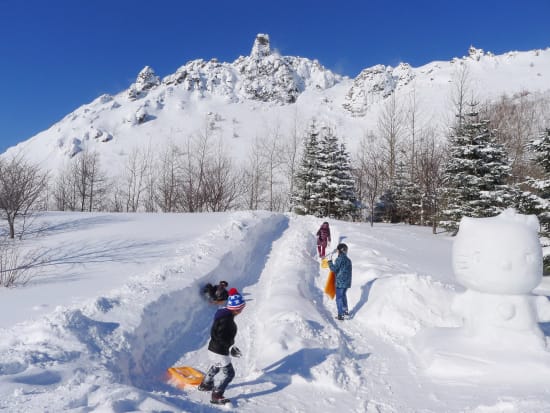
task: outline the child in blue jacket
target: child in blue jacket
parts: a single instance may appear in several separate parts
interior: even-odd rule
[[[335,273],[336,295],[337,314],[336,319],[340,320],[344,320],[344,316],[349,315],[347,297],[346,293],[347,289],[351,287],[352,275],[352,261],[347,257],[348,248],[346,244],[341,243],[337,246],[338,256],[333,264],[332,257],[328,262],[330,270]]]

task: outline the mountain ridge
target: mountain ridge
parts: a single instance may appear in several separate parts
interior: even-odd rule
[[[468,67],[473,85],[481,90],[483,99],[494,100],[501,96],[523,93],[549,94],[550,48],[496,55],[470,46],[468,55],[448,61],[435,61],[416,68],[404,62],[396,66],[377,65],[364,69],[353,79],[336,74],[322,66],[317,60],[283,55],[271,50],[268,34],[257,34],[249,56],[241,56],[231,63],[198,59],[190,61],[161,79],[150,66],[145,66],[128,88],[114,95],[102,95],[72,112],[46,130],[7,150],[4,154],[24,153],[47,168],[55,171],[80,152],[86,149],[99,152],[102,163],[117,171],[132,148],[148,146],[159,148],[170,143],[182,142],[190,137],[208,134],[223,142],[226,150],[239,160],[246,161],[246,148],[250,148],[258,137],[277,134],[287,138],[293,129],[303,130],[313,118],[332,126],[353,151],[362,137],[376,129],[377,120],[388,97],[394,94],[404,101],[414,92],[425,121],[442,126],[450,112],[449,97],[452,89],[454,73],[462,66]]]

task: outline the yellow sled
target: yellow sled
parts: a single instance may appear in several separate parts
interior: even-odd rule
[[[328,277],[325,285],[324,292],[332,299],[334,299],[336,293],[335,278],[335,274],[333,271],[329,271]]]
[[[197,386],[202,382],[204,375],[203,373],[191,367],[186,366],[169,367],[166,374],[166,382],[171,385],[180,389],[182,389],[188,386]]]
[[[321,268],[329,268],[328,260],[327,258],[323,258],[321,261]]]

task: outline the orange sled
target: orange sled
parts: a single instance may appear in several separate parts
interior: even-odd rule
[[[191,367],[187,366],[180,366],[176,367],[172,367],[168,368],[166,375],[166,382],[171,385],[180,389],[182,389],[188,386],[195,386],[199,385],[202,381],[204,374],[201,372]]]
[[[335,274],[333,271],[329,271],[328,277],[325,285],[324,292],[332,299],[334,299],[336,293],[335,280]]]

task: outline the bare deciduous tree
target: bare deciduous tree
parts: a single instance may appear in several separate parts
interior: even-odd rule
[[[540,130],[544,129],[544,107],[548,105],[548,101],[541,99],[536,96],[531,96],[527,91],[510,97],[504,96],[496,103],[488,104],[486,108],[487,116],[495,130],[495,135],[499,142],[505,146],[512,162],[512,175],[515,182],[524,182],[527,176],[531,176],[536,173],[533,169],[534,165],[530,161],[526,148],[528,142]]]
[[[136,212],[140,207],[142,196],[146,189],[148,172],[151,166],[150,164],[151,156],[150,148],[148,146],[144,151],[139,148],[132,149],[127,158],[124,171],[122,177],[124,184],[124,188],[123,192],[125,196],[125,210],[128,212]]]
[[[246,208],[252,210],[259,209],[261,204],[265,201],[265,193],[267,189],[267,178],[265,160],[262,154],[261,145],[261,141],[257,138],[251,147],[251,151],[249,152],[247,165],[243,171],[244,185],[244,189],[243,194],[246,198]]]
[[[27,161],[21,156],[16,156],[8,160],[0,159],[0,209],[8,223],[9,229],[9,236],[12,240],[15,236],[15,221],[18,216],[24,216],[28,214],[45,189],[47,184],[47,174],[42,172],[38,166]]]
[[[74,177],[71,172],[71,169],[69,165],[64,165],[58,172],[57,176],[55,178],[52,191],[56,209],[60,211],[75,210],[76,206],[76,187],[74,181]]]
[[[260,140],[259,143],[260,155],[263,159],[262,163],[265,165],[266,169],[268,200],[267,210],[272,211],[277,210],[276,205],[277,202],[276,187],[280,183],[277,178],[280,175],[279,170],[283,163],[283,159],[281,155],[282,149],[283,148],[278,124],[271,132],[266,134],[265,138]]]
[[[452,76],[452,87],[450,99],[453,107],[456,118],[454,122],[450,122],[451,125],[455,125],[456,128],[460,129],[466,113],[468,102],[477,100],[474,94],[470,72],[468,67],[465,63],[461,63],[456,68]]]
[[[224,154],[223,148],[220,144],[215,154],[208,161],[204,182],[204,198],[206,210],[213,212],[222,212],[233,208],[242,188],[242,178],[237,174],[230,158]]]
[[[439,144],[433,132],[424,132],[421,137],[417,154],[417,174],[422,192],[420,224],[425,225],[428,219],[432,225],[432,233],[436,233],[438,220],[437,216],[439,208],[439,194],[442,184],[442,165],[444,158],[444,148]]]
[[[86,151],[82,153],[82,157],[87,165],[84,169],[87,171],[88,189],[88,205],[87,210],[90,212],[96,209],[99,210],[103,209],[101,205],[102,205],[104,201],[103,197],[106,192],[106,177],[101,168],[99,154],[96,152],[90,152]]]
[[[403,111],[398,102],[394,92],[388,99],[384,106],[382,111],[378,119],[378,132],[381,139],[387,165],[386,170],[387,170],[390,181],[394,178],[397,164],[397,157],[399,152],[404,125],[404,116]]]
[[[180,210],[187,212],[201,212],[205,204],[204,194],[205,188],[205,182],[208,162],[211,155],[211,150],[210,145],[212,144],[211,127],[206,124],[202,132],[198,133],[194,138],[189,138],[186,143],[186,147],[182,154],[180,166],[181,174],[181,191],[178,198]]]
[[[283,172],[286,176],[288,189],[287,194],[293,194],[294,192],[295,177],[299,159],[300,151],[302,144],[302,136],[298,129],[298,122],[296,114],[295,116],[289,138],[284,141],[282,150]],[[288,204],[288,209],[291,209],[290,195],[287,195],[286,203]]]
[[[358,154],[355,160],[357,166],[354,170],[356,174],[356,179],[359,190],[358,195],[363,203],[367,204],[369,209],[371,226],[373,226],[374,220],[374,211],[376,200],[381,196],[387,174],[385,162],[380,154],[381,150],[376,143],[376,138],[371,133],[364,137],[360,143]]]
[[[107,178],[100,165],[100,155],[96,152],[90,152],[86,150],[75,156],[58,174],[55,180],[53,191],[53,195],[57,209],[61,210],[82,211],[102,210],[106,209]]]
[[[158,162],[159,177],[155,192],[155,199],[162,212],[172,212],[176,211],[176,203],[178,191],[179,173],[178,168],[179,158],[181,155],[181,151],[175,144],[171,144],[161,152]]]

